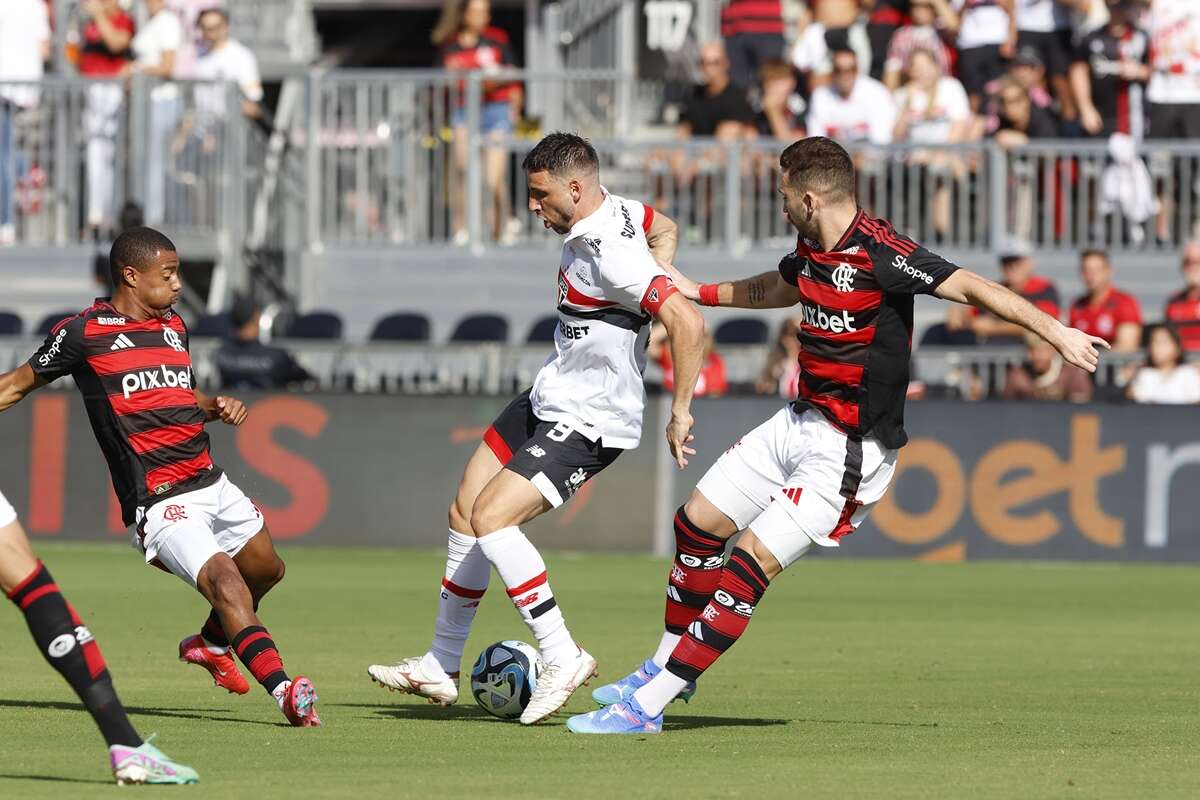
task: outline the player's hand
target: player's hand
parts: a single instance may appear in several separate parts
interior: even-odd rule
[[[227,424],[235,426],[241,425],[248,416],[248,412],[243,402],[232,397],[216,396],[214,404],[218,419]]]
[[[688,463],[687,456],[694,455],[696,451],[687,445],[694,440],[694,436],[691,432],[693,424],[693,419],[691,415],[686,412],[673,412],[670,420],[666,429],[666,436],[672,457],[676,460],[677,465],[680,470],[684,469]]]
[[[676,268],[673,264],[660,262],[660,266],[665,270],[678,289],[686,298],[695,302],[699,302],[699,284],[686,276]]]
[[[1109,343],[1098,337],[1087,334],[1080,330],[1064,326],[1058,340],[1052,343],[1061,356],[1069,363],[1091,373],[1095,373],[1098,367],[1099,355],[1098,348],[1111,349]]]

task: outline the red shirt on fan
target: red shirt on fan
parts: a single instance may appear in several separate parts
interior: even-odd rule
[[[724,361],[715,351],[711,351],[705,358],[696,385],[694,395],[698,397],[707,396],[719,396],[727,393],[728,387]],[[663,388],[667,391],[674,391],[673,362],[668,347],[663,347],[658,361],[663,373]]]
[[[1056,319],[1060,318],[1059,296],[1058,291],[1053,282],[1048,279],[1038,275],[1031,275],[1022,287],[1016,287],[1005,281],[999,281],[1004,286],[1028,301],[1040,310]],[[977,307],[971,306],[970,311],[972,316],[978,316],[984,312]]]
[[[1196,293],[1189,289],[1184,289],[1169,298],[1165,309],[1165,319],[1178,333],[1186,350],[1192,351],[1200,350],[1200,293]]]
[[[117,76],[132,58],[132,54],[128,46],[123,52],[113,53],[104,43],[99,27],[94,20],[89,19],[83,27],[78,69],[81,75],[100,78]],[[117,10],[109,15],[109,19],[115,27],[132,35],[135,31],[135,22],[125,11]]]
[[[483,30],[477,43],[472,47],[465,47],[459,43],[457,36],[452,37],[441,47],[440,60],[444,68],[451,70],[469,71],[486,70],[507,66],[515,66],[515,61],[507,33],[501,29],[489,26]],[[484,103],[508,102],[519,88],[518,83],[508,83],[483,92]],[[464,96],[460,93],[459,105],[464,102]],[[466,92],[464,86],[460,84],[460,92]]]
[[[1069,318],[1069,325],[1091,335],[1102,338],[1111,343],[1120,324],[1131,323],[1141,325],[1142,319],[1138,302],[1132,295],[1110,288],[1101,302],[1093,305],[1089,296],[1085,295],[1077,299],[1071,306]]]

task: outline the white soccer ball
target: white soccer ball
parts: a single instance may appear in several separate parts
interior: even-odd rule
[[[530,645],[517,640],[506,640],[490,645],[481,652],[471,672],[471,691],[478,705],[490,714],[503,719],[512,719],[520,717],[536,687],[539,669],[538,651]]]

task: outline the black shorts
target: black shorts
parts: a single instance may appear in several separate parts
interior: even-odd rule
[[[1200,104],[1173,104],[1149,103],[1149,127],[1148,138],[1159,139],[1200,139]]]
[[[575,494],[586,482],[615,461],[622,451],[618,448],[604,447],[598,442],[593,442],[574,430],[569,424],[543,421],[534,416],[527,391],[514,399],[498,416],[484,435],[484,441],[505,468],[531,481],[553,507],[558,507]]]
[[[1030,31],[1018,31],[1017,49],[1028,47],[1034,49],[1042,62],[1047,76],[1067,76],[1072,60],[1071,30],[1059,30],[1050,32]]]
[[[969,95],[983,95],[985,85],[1004,74],[1005,64],[997,44],[959,50],[958,68],[960,80]]]

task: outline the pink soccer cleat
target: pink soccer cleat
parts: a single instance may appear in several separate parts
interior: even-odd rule
[[[183,662],[200,666],[208,670],[216,685],[236,694],[243,695],[248,693],[250,689],[248,683],[238,668],[235,661],[228,651],[222,654],[215,654],[211,652],[201,636],[197,634],[183,639],[179,646],[179,658]]]
[[[297,676],[290,684],[286,691],[282,706],[282,710],[285,716],[294,727],[317,727],[322,724],[315,707],[318,698],[315,688],[310,680],[303,676]]]

